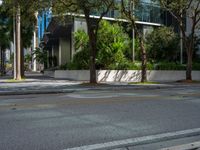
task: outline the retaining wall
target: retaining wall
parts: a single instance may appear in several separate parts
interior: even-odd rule
[[[141,79],[141,71],[135,70],[101,70],[97,71],[97,80],[100,82],[139,82]],[[185,76],[186,72],[184,71],[159,71],[153,70],[147,72],[147,76],[149,81],[175,81],[185,79]],[[54,74],[55,79],[56,78],[61,79],[68,79],[80,81],[88,81],[89,79],[89,74],[90,76],[89,70],[56,70]],[[193,76],[193,80],[200,80],[200,71],[193,71],[192,76]],[[48,73],[52,76],[53,75],[52,73]]]

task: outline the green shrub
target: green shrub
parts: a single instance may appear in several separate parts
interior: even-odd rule
[[[127,61],[128,63],[128,61],[125,55],[130,48],[130,39],[128,35],[124,31],[122,27],[117,24],[112,24],[112,26],[109,22],[105,21],[100,22],[100,27],[98,33],[97,47],[96,64],[96,68],[99,69],[115,69],[119,68],[120,69],[124,69],[128,68]],[[88,35],[83,31],[80,30],[75,33],[74,32],[75,38],[75,44],[76,54],[75,54],[72,62],[68,67],[68,69],[89,69],[89,43]]]
[[[174,32],[172,28],[165,27],[161,27],[156,29],[155,30],[147,35],[146,40],[147,52],[148,60],[153,62],[166,61],[176,61],[178,57],[179,53],[179,39],[177,35]]]
[[[186,65],[174,63],[172,62],[161,62],[159,63],[154,65],[154,69],[157,70],[185,70],[186,69]]]
[[[89,69],[89,50],[86,48],[83,49],[79,51],[74,55],[73,60],[69,65],[69,67],[68,65],[69,69],[76,69],[80,70]]]
[[[88,35],[82,30],[78,30],[78,31],[74,33],[75,43],[75,47],[76,53],[73,58],[73,61],[67,65],[67,69],[72,70],[80,70],[89,69],[89,39]]]
[[[26,54],[24,57],[24,61],[27,63],[30,63],[28,62],[32,61],[32,55],[30,54]]]
[[[119,62],[110,64],[107,69],[112,70],[128,70],[130,67],[130,63],[127,61],[122,61],[124,62]]]
[[[61,70],[67,70],[68,68],[68,64],[67,63],[62,65],[58,68]]]
[[[130,48],[130,39],[128,35],[129,34],[126,34],[122,26],[120,26],[117,24],[110,24],[110,23],[106,21],[102,21],[100,25],[100,28],[98,32],[98,38],[97,45],[98,49],[97,58],[97,65],[98,63],[101,67],[105,69],[110,67],[111,66],[115,68],[121,68],[121,70],[123,66],[126,67],[127,61],[128,61],[125,55]],[[115,67],[113,66],[116,65]]]
[[[200,70],[200,63],[194,63],[193,66],[193,70]]]

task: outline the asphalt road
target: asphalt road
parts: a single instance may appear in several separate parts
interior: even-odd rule
[[[82,91],[66,94],[48,95],[0,96],[0,150],[62,150],[68,148],[99,143],[157,134],[196,128],[200,128],[200,87],[196,86],[195,87],[189,86],[187,87],[174,89],[138,90],[125,90],[97,91],[99,90]]]

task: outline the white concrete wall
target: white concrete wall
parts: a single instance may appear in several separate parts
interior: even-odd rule
[[[60,79],[69,79],[81,81],[89,80],[89,77],[90,75],[88,70],[68,70],[64,71],[60,70],[56,70],[54,76],[55,74],[55,78]]]
[[[87,34],[87,27],[86,20],[83,18],[75,18],[74,21],[74,32],[77,32],[78,30],[82,30],[86,32]]]
[[[54,79],[54,73],[56,72],[52,71],[44,71],[44,76],[53,77]]]
[[[101,71],[97,71],[97,76],[99,82],[139,82],[141,79],[141,71],[133,70],[99,70]],[[148,80],[151,81],[174,81],[181,80],[185,79],[185,71],[148,71]],[[55,71],[55,78],[69,79],[80,81],[88,81],[89,79],[89,70],[70,70],[64,71],[59,70]],[[200,80],[200,71],[193,71],[193,79],[196,80]]]
[[[129,70],[130,71],[126,70],[100,70],[102,71],[97,71],[98,79],[99,82],[139,82],[141,79],[141,74],[140,76],[141,72],[140,74],[141,71]]]

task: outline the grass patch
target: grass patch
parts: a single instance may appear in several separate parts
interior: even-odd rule
[[[131,85],[135,85],[133,84],[140,85],[146,85],[157,84],[161,84],[158,82],[131,82],[127,84]]]
[[[6,80],[6,82],[13,83],[17,83],[26,81],[25,80],[25,78],[20,79],[22,80],[16,80],[12,79]]]

